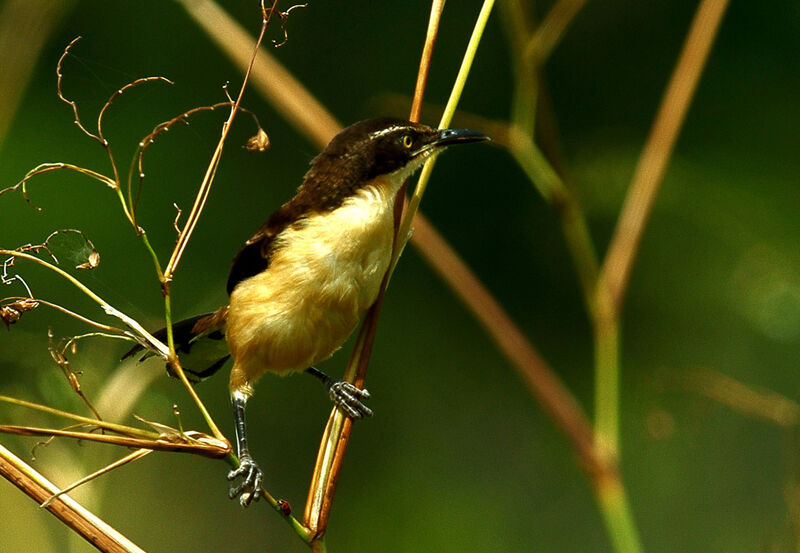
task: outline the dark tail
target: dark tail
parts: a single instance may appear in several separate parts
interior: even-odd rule
[[[225,339],[225,319],[227,310],[224,308],[215,312],[203,314],[186,319],[173,324],[173,336],[175,347],[181,361],[181,365],[189,380],[193,382],[198,382],[211,376],[219,370],[229,358],[230,354]],[[122,361],[143,351],[139,361],[141,362],[155,355],[138,344],[122,356]],[[167,332],[165,327],[153,333],[154,337],[166,343],[167,339]],[[177,376],[168,364],[167,373],[173,377]]]

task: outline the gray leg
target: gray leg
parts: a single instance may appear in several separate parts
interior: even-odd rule
[[[231,397],[234,410],[234,417],[237,440],[237,453],[240,464],[238,468],[230,471],[227,477],[230,482],[241,476],[244,480],[238,485],[231,484],[228,496],[232,499],[238,496],[242,506],[247,507],[253,501],[257,501],[261,495],[261,486],[263,478],[263,473],[250,455],[247,443],[247,438],[245,414],[245,408],[247,396],[240,393],[234,392]]]
[[[360,389],[349,383],[341,380],[335,380],[313,366],[304,371],[320,380],[326,389],[331,400],[334,404],[343,410],[346,415],[354,419],[368,418],[373,415],[373,411],[365,405],[362,401],[367,399],[371,396],[366,389]]]

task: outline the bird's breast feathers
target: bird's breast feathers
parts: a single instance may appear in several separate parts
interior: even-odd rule
[[[357,325],[362,314],[375,300],[391,257],[393,237],[393,205],[398,186],[393,182],[378,183],[363,188],[333,211],[313,213],[289,226],[277,237],[268,269],[239,283],[231,293],[227,338],[236,363],[252,380],[266,370],[283,373],[306,368],[330,356],[347,338]]]

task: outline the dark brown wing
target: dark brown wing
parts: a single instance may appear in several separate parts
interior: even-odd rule
[[[271,255],[271,246],[276,236],[276,234],[262,232],[261,228],[256,234],[247,241],[245,245],[235,256],[229,275],[227,283],[227,292],[230,295],[237,284],[242,281],[258,274],[266,269],[269,265],[269,259]]]
[[[360,159],[358,154],[363,142],[353,141],[352,133],[365,134],[371,127],[364,129],[363,123],[348,128],[334,138],[324,151],[312,160],[311,166],[295,196],[274,213],[269,218],[247,242],[234,258],[227,285],[227,289],[229,296],[238,283],[267,269],[276,246],[276,239],[285,229],[301,220],[310,213],[330,211],[340,206],[369,176],[367,172],[368,167],[358,163],[343,163],[346,158]],[[377,128],[381,128],[393,121],[386,119],[370,123]]]
[[[274,213],[269,218],[246,243],[244,247],[236,254],[229,275],[227,286],[229,296],[237,284],[246,279],[256,275],[267,269],[276,244],[276,239],[280,233],[301,216],[305,210],[298,206],[296,201],[290,201],[285,204]]]

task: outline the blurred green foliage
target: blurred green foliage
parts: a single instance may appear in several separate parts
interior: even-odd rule
[[[796,425],[778,425],[742,409],[708,397],[717,388],[681,377],[702,369],[729,376],[757,390],[770,390],[797,400],[800,333],[799,177],[800,3],[782,0],[764,5],[732,2],[703,76],[643,241],[632,279],[623,323],[622,468],[646,551],[787,552],[800,548],[800,497]],[[564,439],[539,409],[515,372],[449,290],[410,247],[397,269],[385,304],[368,382],[376,417],[355,427],[327,536],[331,552],[578,552],[611,550],[588,483]],[[63,161],[107,172],[103,149],[80,134],[55,92],[55,65],[65,45],[78,34],[84,37],[64,65],[64,89],[88,124],[111,92],[140,75],[164,75],[174,86],[146,85],[126,93],[107,114],[108,135],[122,167],[152,126],[193,107],[220,101],[226,80],[236,89],[242,77],[175,3],[82,1],[59,24],[47,43],[0,150],[0,188],[12,185],[39,162]],[[569,181],[582,199],[598,249],[605,249],[638,155],[697,3],[683,0],[660,2],[588,2],[543,71],[558,121]],[[514,317],[591,413],[592,336],[556,217],[504,151],[478,147],[442,157],[422,208]],[[244,512],[226,497],[225,464],[187,456],[154,454],[72,494],[148,551],[305,551],[278,517],[260,505]],[[428,2],[312,2],[288,20],[289,42],[274,53],[344,124],[382,113],[385,94],[411,94],[428,15]],[[316,149],[288,126],[277,109],[250,90],[243,104],[258,114],[273,143],[264,155],[239,148],[254,131],[247,117],[237,119],[206,211],[173,284],[176,317],[213,309],[225,301],[224,284],[232,254],[270,212],[293,193]],[[111,303],[154,328],[163,319],[162,301],[149,258],[125,222],[113,193],[80,175],[62,172],[38,177],[29,186],[35,212],[16,193],[0,196],[0,248],[40,242],[55,228],[81,228],[101,253],[101,267],[79,278]],[[301,512],[328,404],[317,383],[303,377],[264,377],[249,409],[254,454],[267,469],[267,487]],[[162,137],[148,152],[140,217],[157,252],[166,259],[174,242],[173,203],[188,208],[217,138],[222,115],[200,115]],[[47,327],[60,337],[83,331],[79,323],[40,307],[0,336],[0,393],[84,412],[47,353]],[[6,482],[0,483],[0,510],[1,551],[93,551]],[[508,117],[511,73],[501,18],[493,17],[460,105],[463,110],[498,120]],[[426,99],[444,104],[479,5],[475,1],[447,3]],[[35,466],[62,486],[123,454],[102,446],[61,442],[36,450]],[[179,404],[185,428],[204,428],[180,384],[159,375],[133,412],[171,424],[173,403]],[[125,348],[117,343],[86,342],[71,359],[89,396],[98,395]],[[20,262],[17,267],[37,295],[99,318],[95,306],[48,273]],[[224,374],[197,388],[225,432],[232,435]],[[260,22],[256,2],[221,2],[254,34]],[[35,414],[1,406],[0,423],[47,424]],[[35,440],[3,436],[1,440],[25,459]],[[60,252],[65,267],[84,261],[70,248]],[[344,350],[325,365],[337,374],[347,359]],[[23,293],[13,284],[2,296]]]

